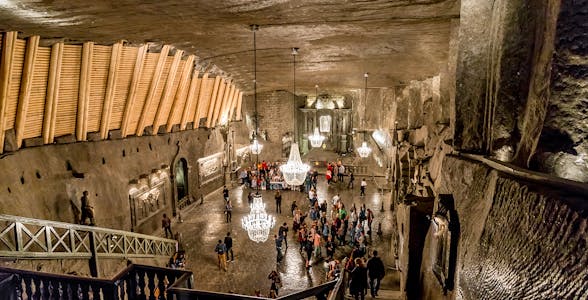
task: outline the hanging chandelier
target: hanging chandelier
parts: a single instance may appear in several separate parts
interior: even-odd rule
[[[290,185],[294,186],[298,186],[303,184],[307,173],[311,167],[301,161],[298,145],[296,142],[292,144],[288,162],[280,167],[280,169],[283,174],[285,182]]]
[[[301,161],[299,149],[298,145],[295,141],[291,146],[291,149],[288,161],[285,165],[280,166],[280,169],[284,177],[284,181],[288,184],[294,186],[298,186],[303,184],[306,177],[306,173],[309,171],[310,167]],[[293,64],[294,69],[293,74],[294,74],[293,79],[294,84],[293,93],[293,99],[295,104],[296,96],[296,79],[295,75],[296,65],[296,56],[298,53],[298,48],[292,48]],[[297,135],[297,124],[295,124],[295,138]]]
[[[265,203],[263,203],[262,197],[259,193],[259,184],[257,184],[257,192],[253,197],[253,201],[250,213],[242,219],[242,227],[247,231],[249,238],[256,243],[265,242],[268,238],[270,230],[275,226],[275,218],[265,212]],[[264,146],[259,143],[257,138],[258,128],[257,98],[256,89],[256,42],[255,33],[259,27],[258,25],[251,25],[251,30],[253,31],[254,43],[254,91],[255,113],[255,130],[253,140],[250,149],[252,153],[256,155],[256,167],[259,166],[259,154]],[[258,174],[259,177],[259,169]]]
[[[259,130],[258,125],[257,97],[256,88],[257,84],[256,75],[256,32],[260,26],[255,24],[250,26],[253,32],[254,62],[254,78],[253,82],[254,88],[254,112],[255,130],[253,134],[253,140],[250,146],[251,153],[256,155],[260,154],[263,148],[263,145],[259,143],[258,138],[257,140]]]
[[[365,139],[365,120],[366,116],[367,98],[367,83],[368,73],[364,73],[364,83],[365,81],[364,88],[364,112],[363,116],[362,125],[364,132],[364,140],[362,143],[361,147],[357,148],[358,155],[362,158],[367,158],[370,154],[372,150],[367,144],[366,140]]]
[[[367,158],[370,154],[372,150],[368,145],[367,147],[367,143],[365,140],[363,143],[362,141],[362,146],[357,148],[358,155],[362,158]]]
[[[265,242],[268,238],[270,230],[274,227],[276,218],[266,213],[265,208],[265,203],[263,203],[261,195],[257,194],[254,195],[250,213],[242,218],[242,227],[247,231],[249,238],[253,241],[258,243]]]
[[[316,127],[314,128],[314,132],[313,134],[308,136],[308,140],[310,141],[312,147],[316,148],[321,147],[322,144],[325,139],[325,136],[320,135],[318,127]]]
[[[251,145],[249,146],[252,154],[256,155],[260,154],[263,148],[263,145],[258,142],[257,138],[254,138],[254,139]]]

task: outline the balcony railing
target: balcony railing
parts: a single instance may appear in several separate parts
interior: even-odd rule
[[[0,215],[0,257],[19,258],[65,259],[69,258],[84,259],[89,259],[93,257],[104,258],[122,258],[153,257],[157,256],[170,257],[175,253],[177,244],[174,240],[118,230],[95,227],[6,215]]]

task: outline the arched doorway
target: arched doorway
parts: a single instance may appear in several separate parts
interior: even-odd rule
[[[183,157],[176,162],[174,173],[175,173],[175,183],[177,195],[176,202],[183,202],[189,193],[188,188],[188,177],[187,162]]]

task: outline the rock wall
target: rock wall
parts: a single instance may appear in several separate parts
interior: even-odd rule
[[[547,114],[538,148],[539,155],[535,159],[535,167],[540,170],[552,173],[565,178],[584,182],[588,182],[588,124],[586,120],[588,113],[588,38],[585,34],[588,30],[588,25],[585,21],[588,17],[588,0],[580,1],[562,1],[560,15],[558,21],[555,45],[556,49],[552,63],[553,67],[551,82],[551,95]]]
[[[144,176],[148,176],[154,170],[171,166],[172,170],[175,163],[182,157],[188,164],[188,193],[197,199],[202,194],[214,190],[223,184],[223,177],[200,187],[198,179],[198,159],[215,153],[222,152],[224,148],[223,138],[218,130],[199,129],[154,136],[132,137],[94,142],[85,142],[25,148],[0,158],[0,170],[4,173],[0,177],[0,213],[13,215],[67,222],[76,222],[75,207],[79,207],[82,191],[87,190],[94,207],[97,226],[127,230],[131,230],[129,195],[130,182]],[[160,227],[161,214],[165,212],[171,215],[174,189],[172,179],[167,177],[165,192],[166,208],[158,214],[151,217],[134,231],[149,233]]]
[[[555,186],[547,182],[535,183],[518,179],[489,168],[482,164],[447,155],[443,164],[442,179],[437,192],[453,195],[460,226],[454,289],[444,293],[439,281],[432,272],[432,259],[435,250],[432,229],[428,234],[423,256],[421,299],[585,299],[588,295],[588,287],[585,281],[588,271],[585,267],[588,263],[588,217],[584,194],[567,191],[563,186]]]

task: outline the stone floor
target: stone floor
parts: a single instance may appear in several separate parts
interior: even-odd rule
[[[283,285],[279,295],[285,295],[325,282],[325,274],[322,260],[314,261],[311,270],[307,272],[298,244],[290,230],[288,239],[289,247],[285,252],[285,258],[278,266],[276,262],[276,252],[273,237],[281,223],[287,222],[290,229],[292,228],[292,220],[290,206],[293,200],[306,212],[309,204],[305,193],[293,191],[283,191],[282,214],[275,214],[274,191],[261,191],[266,207],[266,211],[276,216],[276,225],[270,234],[270,238],[265,243],[255,243],[249,239],[247,233],[241,226],[241,218],[250,212],[246,196],[250,189],[234,184],[230,189],[230,197],[233,202],[234,209],[231,223],[226,223],[224,211],[224,202],[221,189],[204,199],[204,204],[197,203],[182,212],[183,223],[175,223],[172,229],[182,234],[182,245],[186,250],[188,268],[194,272],[195,285],[197,289],[222,292],[232,292],[252,295],[255,289],[260,289],[264,295],[268,295],[270,286],[267,276],[274,268],[281,274]],[[390,210],[390,193],[381,194],[374,188],[374,184],[368,181],[368,189],[365,197],[359,197],[359,188],[350,190],[342,185],[333,184],[329,187],[321,177],[318,187],[318,199],[327,199],[330,207],[332,197],[339,191],[342,200],[348,209],[354,203],[358,206],[363,203],[374,212],[375,218],[373,225],[373,239],[369,249],[376,249],[380,252],[385,264],[390,266],[394,264],[391,246],[392,214]],[[228,263],[228,272],[219,270],[214,249],[218,240],[223,238],[229,230],[233,238],[235,261]],[[349,253],[351,249],[348,245],[337,249],[336,255],[341,258]],[[383,235],[379,236],[376,233],[378,223],[382,223]],[[381,213],[382,201],[386,210]]]

